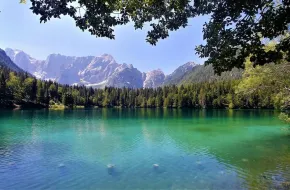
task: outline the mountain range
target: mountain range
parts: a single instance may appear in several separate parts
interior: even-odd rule
[[[86,56],[82,57],[70,56],[66,56],[58,54],[52,54],[47,57],[46,60],[38,60],[21,50],[6,48],[5,51],[0,49],[0,63],[3,62],[10,68],[18,72],[25,71],[40,79],[47,80],[52,80],[62,84],[75,85],[83,85],[96,88],[102,88],[106,86],[136,88],[155,88],[163,85],[182,84],[193,82],[198,82],[220,80],[241,78],[242,71],[237,69],[230,72],[226,72],[219,76],[215,75],[212,66],[208,66],[198,65],[193,62],[189,62],[179,67],[171,74],[166,76],[163,71],[159,69],[147,72],[141,72],[131,64],[119,64],[110,54],[104,54],[100,56]]]

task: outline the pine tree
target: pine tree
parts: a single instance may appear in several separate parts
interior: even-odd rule
[[[6,93],[7,89],[6,80],[3,72],[1,72],[0,75],[0,100],[5,100],[7,97],[7,91]]]

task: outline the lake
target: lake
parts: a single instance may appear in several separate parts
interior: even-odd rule
[[[0,190],[14,189],[18,190],[33,189],[165,189],[280,189],[290,187],[290,132],[287,126],[277,119],[278,113],[270,110],[202,110],[154,109],[94,109],[90,110],[59,111],[37,110],[0,111]]]

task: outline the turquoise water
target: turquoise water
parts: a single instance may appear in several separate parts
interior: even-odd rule
[[[286,125],[277,119],[277,113],[272,111],[232,110],[213,110],[209,111],[201,110],[121,109],[96,109],[92,110],[56,111],[39,110],[35,111],[28,110],[22,111],[0,111],[0,189],[124,189],[277,189],[286,188],[290,179],[290,133]]]

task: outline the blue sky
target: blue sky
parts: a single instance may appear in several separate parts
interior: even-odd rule
[[[207,17],[201,17],[190,20],[190,26],[184,29],[180,29],[174,32],[171,32],[169,38],[159,41],[157,46],[152,46],[145,41],[149,24],[146,24],[144,30],[135,30],[132,24],[116,27],[115,31],[116,39],[112,40],[104,38],[97,38],[91,35],[87,32],[83,32],[75,26],[74,21],[68,17],[64,17],[61,19],[54,19],[44,24],[40,24],[38,16],[34,15],[29,9],[29,5],[19,4],[19,0],[0,0],[0,24],[1,28],[0,39],[0,48],[4,48],[9,47],[15,49],[21,49],[35,58],[40,59],[45,59],[50,53],[59,53],[64,55],[83,56],[92,55],[97,56],[106,53],[111,54],[118,63],[124,63],[133,64],[135,67],[144,72],[159,68],[163,70],[167,75],[179,66],[189,61],[193,61],[202,65],[203,60],[199,59],[194,50],[195,46],[202,43],[202,26],[207,21]]]

